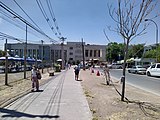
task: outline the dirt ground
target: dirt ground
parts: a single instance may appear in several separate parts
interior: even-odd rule
[[[157,96],[150,93],[134,87],[127,84],[126,86],[126,90],[125,94],[129,100],[130,101],[125,100],[125,102],[122,102],[120,96],[116,91],[114,87],[115,86],[121,94],[121,87],[122,85],[111,77],[113,81],[114,85],[112,83],[110,86],[106,85],[105,79],[103,75],[97,76],[96,77],[96,73],[92,73],[92,75],[90,70],[84,70],[86,71],[81,70],[80,74],[80,78],[82,81],[81,83],[84,89],[89,105],[90,108],[93,114],[93,120],[160,120],[160,96]]]

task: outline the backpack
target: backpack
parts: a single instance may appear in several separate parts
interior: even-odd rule
[[[75,67],[75,74],[78,74],[79,72],[78,66],[76,69]]]

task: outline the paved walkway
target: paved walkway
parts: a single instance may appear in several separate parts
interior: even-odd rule
[[[14,102],[8,106],[4,108],[0,108],[0,119],[3,120],[30,120],[34,119],[39,120],[46,120],[50,119],[57,120],[92,120],[92,116],[86,99],[81,86],[80,81],[75,81],[74,78],[74,74],[73,69],[69,69],[69,70],[63,72],[59,75],[57,77],[53,77],[49,82],[44,85],[40,87],[40,92],[33,92],[28,94]]]

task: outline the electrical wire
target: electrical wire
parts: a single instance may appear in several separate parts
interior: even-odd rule
[[[25,19],[18,14],[10,8],[0,1],[0,7],[1,7],[11,14],[15,17],[22,21],[24,23],[28,26],[35,30],[36,31],[50,40],[54,40],[52,41],[58,42],[56,41],[55,40],[51,38],[42,31],[40,30],[36,27],[30,23]]]
[[[57,36],[58,38],[57,33],[54,29],[54,28],[51,23],[49,17],[47,15],[47,13],[46,13],[44,8],[40,0],[39,1],[37,0],[36,1],[38,5],[38,7],[39,7],[41,12],[48,24],[51,29],[56,36]]]
[[[15,40],[19,42],[24,43],[26,41],[24,39],[16,38],[14,37],[1,32],[0,33],[0,38],[3,39],[10,39]],[[34,44],[38,44],[36,41],[28,40],[27,41]],[[39,43],[40,45],[40,40]]]
[[[59,34],[61,38],[61,33],[59,29],[57,21],[55,15],[53,11],[52,5],[50,1],[51,0],[46,0],[48,8],[50,13],[55,26],[58,33],[59,33]]]
[[[24,13],[35,25],[35,26],[41,30],[42,31],[41,29],[33,20],[25,11],[17,2],[16,0],[13,0],[16,4]]]
[[[14,37],[1,32],[0,33],[0,37],[5,38],[6,38],[18,41],[23,43],[24,41],[21,40],[23,39],[19,39]]]
[[[20,29],[25,31],[24,27],[22,25],[18,24],[17,22],[19,22],[11,16],[10,16],[4,11],[2,9],[0,9],[0,13],[3,14],[6,17],[0,16],[0,18],[4,19],[6,21],[9,23],[21,29]],[[29,30],[27,32],[32,34],[37,37],[40,38],[41,37],[34,33],[35,33]],[[12,21],[15,21],[15,22]],[[10,19],[10,20],[9,20]],[[16,23],[15,23],[16,22]]]

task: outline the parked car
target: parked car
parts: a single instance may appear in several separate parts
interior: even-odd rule
[[[146,74],[146,68],[145,68],[140,65],[136,65],[138,66],[133,66],[133,67],[128,69],[129,74],[130,73],[141,74]]]
[[[110,68],[115,69],[122,69],[123,68],[123,64],[121,63],[112,63],[112,66],[111,64]]]
[[[148,76],[156,76],[160,77],[160,63],[156,63],[152,65],[147,69],[146,73],[147,75]]]

